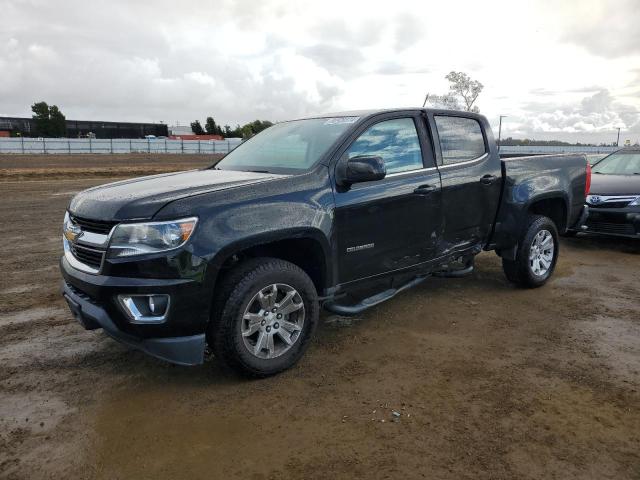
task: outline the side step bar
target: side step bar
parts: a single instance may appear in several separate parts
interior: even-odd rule
[[[365,310],[392,298],[401,292],[422,283],[428,276],[420,276],[397,288],[391,288],[363,300],[359,303],[354,305],[339,305],[332,301],[323,304],[323,307],[327,310],[338,315],[349,316],[357,315]]]
[[[474,265],[473,264],[463,269],[459,270],[455,270],[439,272],[435,272],[432,276],[447,278],[460,278],[468,276],[472,274],[474,270]]]
[[[460,278],[468,276],[472,274],[474,270],[474,259],[473,257],[466,262],[464,267],[460,269],[451,269],[433,273],[433,276],[447,278]]]

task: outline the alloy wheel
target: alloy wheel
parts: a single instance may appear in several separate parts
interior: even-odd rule
[[[305,310],[302,298],[296,289],[286,284],[277,283],[266,286],[258,291],[249,302],[243,315],[241,329],[244,346],[251,354],[262,359],[272,359],[280,356],[290,350],[299,338],[303,328],[305,317]]]
[[[538,276],[545,276],[550,269],[553,261],[555,246],[552,234],[547,230],[543,229],[537,233],[532,242],[529,255],[529,264],[533,273]]]

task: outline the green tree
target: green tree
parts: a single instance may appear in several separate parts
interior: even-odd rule
[[[32,117],[35,121],[36,131],[37,135],[42,136],[49,136],[49,108],[47,103],[43,101],[34,103],[31,107],[33,113]]]
[[[222,129],[219,125],[218,126],[213,118],[214,117],[207,117],[205,125],[205,129],[207,133],[207,134],[214,135],[223,135],[223,133]]]
[[[254,133],[250,125],[251,124],[245,124],[241,129],[241,134],[240,136],[245,139],[252,137]]]
[[[199,121],[200,120],[196,120],[190,124],[192,130],[194,134],[198,135],[202,135],[205,133],[203,128]]]
[[[66,118],[56,105],[52,105],[49,109],[49,118],[50,132],[52,136],[57,137],[62,137],[66,136]]]
[[[242,128],[238,123],[234,129],[229,129],[225,136],[235,138],[242,138]]]
[[[251,126],[250,127],[254,135],[260,132],[273,125],[273,123],[269,121],[266,121],[256,120],[247,125]]]
[[[60,137],[66,135],[66,118],[56,105],[49,106],[46,102],[42,101],[34,103],[31,107],[33,113],[32,117],[35,121],[37,134],[44,137]]]

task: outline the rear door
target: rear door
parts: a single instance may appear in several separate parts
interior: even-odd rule
[[[453,250],[459,250],[475,246],[483,246],[488,240],[491,233],[500,197],[501,183],[501,169],[498,154],[490,151],[488,138],[484,127],[477,118],[453,114],[430,114],[429,118],[434,138],[437,139],[438,164],[442,183],[443,236],[439,251],[443,255]]]
[[[423,119],[416,113],[403,114],[397,113],[378,117],[360,128],[356,137],[342,154],[351,157],[359,155],[373,155],[382,157],[385,162],[387,174],[383,180],[355,184],[347,188],[335,187],[335,221],[338,250],[339,283],[345,283],[412,266],[434,257],[441,226],[440,178],[435,164],[433,151]]]

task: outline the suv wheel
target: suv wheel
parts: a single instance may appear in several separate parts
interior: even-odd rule
[[[230,272],[222,283],[214,305],[214,314],[207,332],[208,342],[215,356],[234,369],[249,376],[262,377],[278,373],[293,366],[304,353],[318,323],[319,307],[316,289],[312,281],[305,272],[295,265],[280,259],[268,258],[250,259]]]
[[[515,261],[504,259],[502,261],[504,271],[508,280],[522,287],[535,288],[544,285],[553,273],[556,263],[559,249],[557,228],[550,218],[540,215],[533,215],[528,218],[527,227],[520,238]]]

